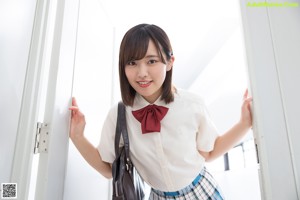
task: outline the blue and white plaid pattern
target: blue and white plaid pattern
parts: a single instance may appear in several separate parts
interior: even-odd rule
[[[150,192],[149,200],[224,200],[224,198],[220,191],[220,190],[217,183],[212,176],[208,171],[207,172],[205,166],[202,171],[200,173],[190,185],[181,190],[173,192],[164,192],[153,189],[151,189],[151,194]]]

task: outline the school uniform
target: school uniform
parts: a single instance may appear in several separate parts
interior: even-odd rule
[[[167,113],[160,122],[160,131],[147,133],[142,134],[141,122],[136,119],[132,112],[145,107],[149,104],[143,97],[137,94],[134,100],[133,106],[126,106],[126,116],[130,147],[130,154],[132,161],[142,178],[148,185],[152,187],[150,199],[197,199],[196,196],[200,199],[222,199],[219,189],[215,181],[205,169],[205,159],[199,154],[198,150],[208,152],[213,150],[215,140],[218,136],[218,133],[210,118],[203,100],[197,95],[184,90],[177,90],[174,97],[174,101],[168,104],[159,99],[153,104],[159,106],[163,106],[168,109]],[[114,144],[114,139],[117,116],[117,104],[111,108],[108,114],[103,126],[100,142],[98,146],[98,150],[104,162],[112,163],[115,159]]]

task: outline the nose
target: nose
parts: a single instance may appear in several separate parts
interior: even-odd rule
[[[146,65],[141,63],[141,64],[138,65],[138,77],[140,78],[144,78],[148,76],[148,72],[147,67]]]

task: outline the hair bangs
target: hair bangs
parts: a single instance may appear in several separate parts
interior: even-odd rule
[[[137,31],[132,37],[128,39],[125,45],[126,47],[126,51],[124,51],[123,60],[125,65],[129,62],[135,60],[139,60],[145,57],[145,56],[147,52],[150,39],[149,35],[146,32],[142,31]]]

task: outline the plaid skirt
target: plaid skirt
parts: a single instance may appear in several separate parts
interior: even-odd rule
[[[157,190],[156,190],[152,188],[150,193],[149,200],[224,200],[224,198],[222,194],[218,185],[212,176],[206,169],[205,166],[202,171],[200,173],[190,185],[181,190],[173,192],[165,192]]]

